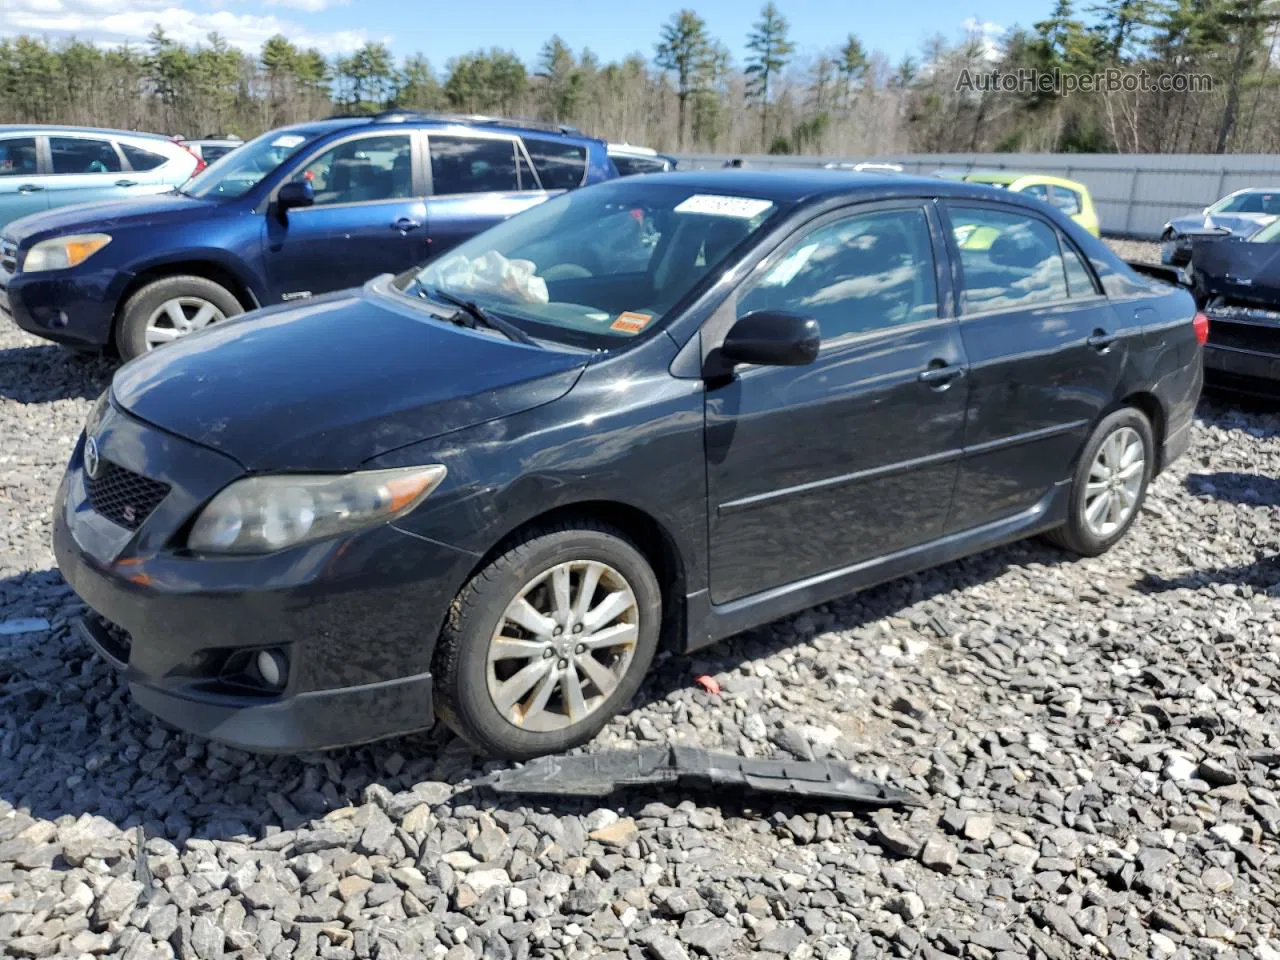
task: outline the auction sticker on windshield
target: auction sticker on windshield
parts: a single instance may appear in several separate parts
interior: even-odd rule
[[[762,199],[719,195],[694,194],[683,201],[674,208],[676,213],[696,214],[744,219],[750,219],[766,211],[773,205],[771,201]]]
[[[622,312],[611,325],[610,329],[625,333],[633,334],[641,332],[652,319],[652,315],[630,312]]]

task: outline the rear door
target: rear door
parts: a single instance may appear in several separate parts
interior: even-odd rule
[[[438,256],[480,232],[544,200],[547,196],[537,178],[519,137],[480,130],[463,134],[431,130],[428,134],[430,193],[427,202],[427,225],[430,256]]]
[[[757,310],[788,310],[817,318],[823,341],[817,362],[805,367],[741,367],[724,383],[709,382],[706,394],[706,450],[711,530],[711,598],[717,604],[877,558],[927,542],[941,534],[950,505],[962,445],[965,404],[965,360],[956,322],[939,290],[949,291],[946,275],[940,271],[941,233],[930,204],[917,201],[864,207],[823,218],[771,256],[735,300],[738,317]]]
[[[1142,335],[1134,316],[1113,310],[1081,253],[1052,223],[1025,209],[965,200],[943,203],[957,276],[961,333],[970,368],[964,450],[948,531],[964,530],[1028,510],[1073,472],[1074,462],[1095,422],[1115,398],[1131,340]]]
[[[111,137],[67,133],[47,136],[51,175],[47,181],[50,207],[123,199],[127,198],[137,181],[129,175],[122,155]]]
[[[41,138],[34,136],[10,136],[0,138],[0,228],[15,219],[47,209],[49,204],[47,185],[48,178],[41,175],[41,165],[39,161]]]
[[[166,164],[177,164],[176,159],[160,151],[166,148],[156,144],[145,145],[121,139],[117,144],[123,156],[127,169],[120,181],[123,186],[124,195],[145,195],[163,192],[171,187],[175,178],[171,168],[166,168]]]
[[[291,179],[311,181],[316,198],[313,205],[280,213],[273,204],[266,214],[265,255],[269,287],[274,301],[303,299],[316,294],[359,285],[380,274],[401,272],[426,260],[424,183],[415,130],[398,130],[392,133],[368,133],[325,144],[297,165]]]

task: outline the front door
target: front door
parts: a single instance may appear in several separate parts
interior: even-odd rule
[[[266,215],[265,262],[273,302],[301,299],[325,292],[357,286],[382,273],[399,273],[427,259],[425,204],[414,168],[414,134],[406,132],[357,136],[327,146],[298,165],[292,180],[309,180],[314,187],[314,205],[280,212],[273,205]]]
[[[431,188],[427,209],[430,255],[434,258],[490,227],[545,200],[548,194],[540,188],[519,139],[509,135],[476,132],[467,136],[433,132],[429,133],[429,148]]]
[[[24,216],[48,209],[47,177],[40,175],[39,154],[37,138],[33,136],[0,137],[0,229],[9,222]]]
[[[711,521],[711,600],[721,603],[909,548],[940,536],[950,505],[962,440],[965,404],[964,355],[956,324],[938,291],[948,283],[936,267],[942,239],[935,212],[922,201],[842,212],[813,225],[770,257],[736,299],[737,316],[761,309],[794,311],[818,319],[823,336],[818,361],[807,367],[744,367],[723,384],[709,384],[706,396],[706,449]]]
[[[960,329],[970,366],[969,404],[965,435],[965,452],[948,530],[961,531],[1033,508],[1055,485],[1070,478],[1076,458],[1094,424],[1115,397],[1131,338],[1141,336],[1141,328],[1130,309],[1126,314],[1111,307],[1081,253],[1056,227],[1032,212],[965,201],[944,204],[959,268]]]

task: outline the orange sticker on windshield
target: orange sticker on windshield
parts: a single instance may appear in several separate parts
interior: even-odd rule
[[[652,315],[629,312],[621,312],[611,325],[610,329],[631,334],[639,333],[652,319]]]

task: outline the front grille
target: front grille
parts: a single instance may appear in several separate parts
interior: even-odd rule
[[[1229,318],[1211,312],[1209,328],[1209,345],[1218,346],[1276,356],[1280,356],[1280,326],[1269,326],[1261,323],[1249,322],[1240,322],[1234,317]]]
[[[0,240],[0,265],[7,273],[14,273],[16,269],[17,246],[15,242],[4,240]]]
[[[137,530],[164,498],[170,489],[168,485],[133,472],[106,459],[101,459],[96,478],[87,478],[87,490],[90,503],[96,512],[120,526],[130,530]]]

